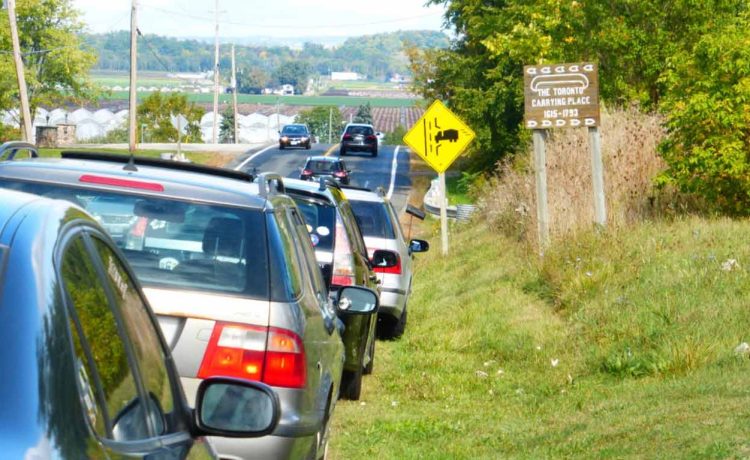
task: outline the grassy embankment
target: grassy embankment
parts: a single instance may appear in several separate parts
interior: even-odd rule
[[[450,257],[441,258],[437,242],[430,253],[419,257],[406,335],[399,341],[377,343],[375,374],[366,379],[361,402],[340,401],[334,419],[332,454],[333,459],[378,458],[497,458],[628,457],[720,458],[749,455],[750,390],[747,385],[750,360],[736,357],[733,350],[740,343],[750,339],[749,274],[742,266],[726,272],[721,265],[728,260],[749,261],[748,222],[689,219],[671,224],[644,224],[601,236],[589,235],[550,250],[543,262],[534,259],[514,241],[504,239],[480,222],[453,228]]]
[[[735,354],[735,347],[750,340],[749,244],[750,222],[678,216],[669,196],[654,195],[648,184],[662,165],[655,149],[663,132],[657,119],[628,112],[604,115],[602,128],[609,223],[607,231],[592,231],[592,207],[585,131],[555,133],[548,146],[549,204],[554,243],[541,260],[535,247],[536,229],[532,171],[520,163],[506,167],[503,179],[490,181],[475,222],[452,227],[450,256],[443,258],[434,220],[424,232],[433,244],[431,252],[418,256],[406,335],[399,341],[377,343],[374,375],[365,378],[361,402],[340,401],[335,414],[331,450],[332,459],[623,458],[747,458],[750,454],[750,389],[747,384],[750,359]]]

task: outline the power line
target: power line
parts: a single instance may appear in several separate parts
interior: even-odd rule
[[[358,27],[402,22],[441,15],[441,12],[420,15],[386,20],[359,23],[339,24],[333,24],[312,26],[298,25],[291,26],[287,25],[270,25],[266,23],[253,23],[223,20],[219,24],[270,29],[310,30],[346,27]],[[166,13],[182,16],[206,23],[214,23],[214,21],[206,17],[179,11],[171,10],[151,5],[143,4],[141,6]]]
[[[153,56],[160,64],[166,72],[171,72],[171,71],[152,46],[151,44],[142,33],[139,28],[136,28],[137,34],[143,41],[146,45]]]

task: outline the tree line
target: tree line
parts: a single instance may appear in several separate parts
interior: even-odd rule
[[[734,214],[750,214],[750,6],[746,0],[672,0],[668,2],[653,0],[569,1],[547,0],[512,0],[491,3],[484,0],[431,0],[427,3],[446,6],[445,22],[455,37],[447,49],[408,50],[416,85],[426,100],[443,99],[474,128],[478,135],[465,166],[472,171],[493,171],[497,162],[524,150],[530,135],[523,127],[523,65],[592,61],[599,64],[601,98],[605,105],[637,106],[642,111],[664,114],[666,137],[659,150],[668,167],[657,179],[658,185],[670,185],[707,199],[718,211]]]
[[[328,48],[316,43],[305,43],[301,50],[283,46],[236,46],[236,58],[239,68],[262,73],[270,79],[278,72],[292,64],[302,65],[310,74],[327,74],[333,71],[352,71],[373,79],[384,79],[394,74],[404,74],[410,71],[405,51],[407,47],[426,48],[444,47],[448,45],[448,36],[436,31],[402,31],[349,38],[338,47]],[[147,34],[139,37],[138,66],[140,70],[180,72],[195,72],[212,70],[214,62],[214,44],[196,40],[187,40]],[[85,45],[98,57],[94,69],[114,71],[129,71],[129,56],[130,36],[126,30],[101,34],[87,34],[83,36]],[[226,44],[220,57],[220,68],[231,69],[231,59]]]

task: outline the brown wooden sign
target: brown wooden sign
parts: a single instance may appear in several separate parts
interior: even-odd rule
[[[594,127],[600,125],[598,66],[592,63],[573,63],[524,67],[525,125],[526,129],[542,129],[580,127]]]

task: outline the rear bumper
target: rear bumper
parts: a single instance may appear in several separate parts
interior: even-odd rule
[[[406,301],[406,291],[395,288],[381,287],[380,300],[380,305],[378,311],[379,316],[386,315],[394,317],[396,319],[400,318],[404,309]]]
[[[342,142],[340,146],[346,150],[355,151],[370,151],[377,148],[377,144],[364,144],[360,143]]]

